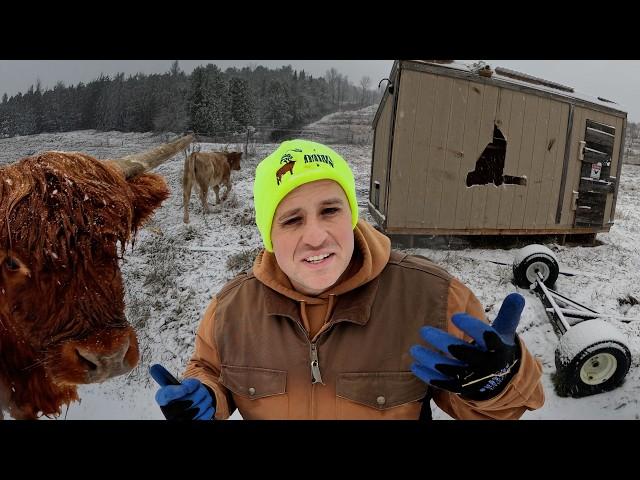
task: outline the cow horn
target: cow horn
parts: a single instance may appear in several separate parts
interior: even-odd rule
[[[149,150],[144,152],[130,155],[110,161],[114,164],[121,170],[127,179],[138,175],[154,168],[160,165],[180,151],[186,149],[190,143],[194,141],[194,135],[190,134],[177,139],[171,142]]]

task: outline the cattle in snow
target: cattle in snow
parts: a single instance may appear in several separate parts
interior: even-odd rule
[[[199,195],[204,213],[209,213],[209,208],[207,200],[209,187],[213,188],[216,198],[216,203],[220,203],[219,192],[221,184],[226,187],[222,200],[226,199],[232,187],[231,182],[231,170],[240,170],[240,163],[243,152],[193,152],[185,158],[183,177],[183,194],[184,214],[183,219],[184,223],[189,223],[189,205],[192,188],[194,181],[199,185]]]
[[[163,177],[146,172],[185,149],[194,140],[191,135],[148,151],[116,160],[101,161],[91,156],[76,152],[45,152],[0,168],[0,419],[4,409],[15,419],[32,419],[42,416],[60,416],[62,406],[78,399],[76,385],[99,382],[126,373],[136,366],[139,356],[136,334],[125,317],[123,281],[118,263],[128,242],[133,242],[136,232],[170,194]]]

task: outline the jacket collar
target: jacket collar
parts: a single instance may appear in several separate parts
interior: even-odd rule
[[[368,321],[378,288],[379,284],[379,277],[377,277],[367,283],[355,289],[341,295],[338,298],[331,323],[348,322],[354,323],[360,325],[365,325]],[[266,315],[281,316],[288,317],[299,323],[301,322],[299,306],[297,302],[280,294],[269,287],[265,297]]]

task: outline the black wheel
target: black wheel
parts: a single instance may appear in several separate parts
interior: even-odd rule
[[[603,321],[595,319],[582,322],[572,327],[560,340],[556,353],[556,373],[554,379],[556,393],[560,396],[582,397],[609,391],[619,386],[628,372],[631,364],[631,354],[623,336],[617,329]]]
[[[552,288],[557,280],[559,272],[559,266],[556,258],[552,251],[543,245],[532,244],[521,249],[514,258],[513,269],[515,284],[522,288],[529,288],[538,279],[537,274],[539,271],[543,277],[543,282],[547,287]]]

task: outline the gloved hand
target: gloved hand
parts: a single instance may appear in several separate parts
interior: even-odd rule
[[[461,330],[469,335],[475,341],[468,343],[434,327],[421,327],[420,332],[423,339],[445,355],[418,345],[410,347],[410,353],[416,362],[411,365],[411,369],[416,376],[435,387],[453,392],[471,400],[485,400],[493,397],[500,393],[516,373],[521,354],[515,333],[525,302],[523,297],[515,292],[506,297],[494,322],[490,325],[465,313],[454,314],[451,321]]]
[[[161,387],[156,393],[155,399],[166,419],[171,420],[213,420],[216,405],[215,394],[205,385],[195,378],[187,378],[180,382],[176,379],[161,365],[156,364],[150,367],[150,374]]]

